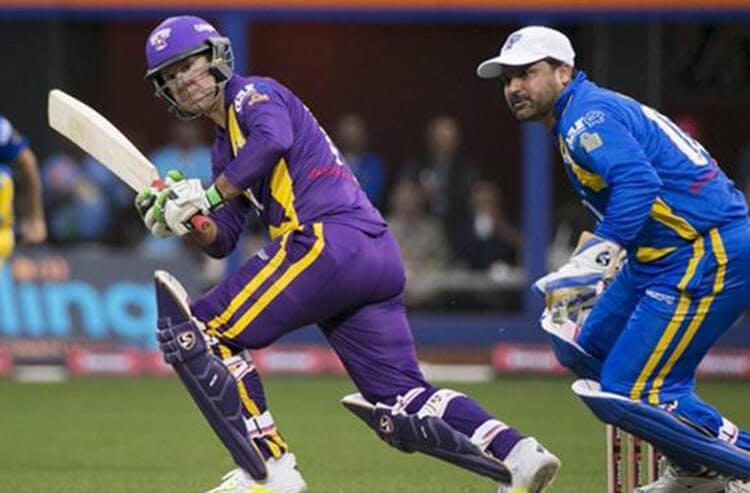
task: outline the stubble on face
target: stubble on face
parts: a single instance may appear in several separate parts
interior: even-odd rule
[[[547,62],[542,61],[528,66],[518,67],[508,67],[504,68],[502,80],[504,87],[504,96],[509,108],[518,121],[544,121],[550,118],[553,111],[555,102],[562,89],[561,85],[555,77],[554,70]]]

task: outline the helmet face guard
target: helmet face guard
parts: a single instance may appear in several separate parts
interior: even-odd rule
[[[181,119],[192,119],[202,115],[208,108],[197,111],[190,111],[180,105],[169,87],[169,83],[163,74],[164,69],[198,55],[205,55],[208,60],[207,71],[215,78],[214,98],[209,108],[219,97],[226,83],[233,73],[234,59],[229,39],[221,36],[212,25],[200,18],[192,16],[169,17],[153,30],[146,43],[146,56],[148,67],[145,78],[152,81],[155,87],[155,95],[167,103],[169,110]],[[194,77],[205,73],[201,71],[190,75]]]
[[[167,105],[171,113],[184,120],[191,120],[204,114],[205,110],[190,111],[181,106],[174,96],[169,86],[170,82],[163,76],[162,70],[168,67],[181,62],[193,56],[204,55],[209,59],[206,69],[214,78],[216,82],[214,89],[214,98],[209,108],[213,104],[220,94],[233,72],[233,55],[228,38],[211,38],[198,48],[173,59],[168,60],[162,64],[147,72],[146,78],[153,82],[155,89],[155,96],[164,101]],[[205,72],[201,71],[190,75],[194,77],[201,75]]]

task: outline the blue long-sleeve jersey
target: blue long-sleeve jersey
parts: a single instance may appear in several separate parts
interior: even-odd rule
[[[650,262],[663,258],[676,249],[702,235],[712,228],[747,218],[747,207],[743,196],[702,145],[657,111],[621,94],[602,88],[588,80],[585,74],[579,71],[557,100],[555,106],[556,123],[552,131],[558,141],[567,175],[583,202],[599,219],[595,234],[618,243],[640,262]]]
[[[11,175],[11,164],[15,161],[20,153],[28,144],[27,140],[17,132],[6,118],[0,115],[0,173]]]

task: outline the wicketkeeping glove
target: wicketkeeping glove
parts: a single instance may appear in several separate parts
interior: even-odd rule
[[[590,232],[584,231],[581,235],[577,247],[568,262],[559,269],[540,278],[534,284],[534,288],[545,295],[545,306],[552,314],[556,322],[563,318],[574,318],[580,310],[591,307],[617,272],[625,254],[624,250],[617,244],[594,235]]]

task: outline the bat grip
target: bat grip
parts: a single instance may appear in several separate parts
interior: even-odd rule
[[[189,221],[195,231],[202,232],[206,232],[210,226],[210,221],[206,215],[200,214],[196,214]],[[166,188],[166,184],[161,179],[157,179],[152,181],[151,186],[158,190],[162,190]]]
[[[197,214],[190,219],[190,222],[193,227],[195,231],[203,232],[207,231],[210,225],[210,221],[207,216],[201,214]]]

